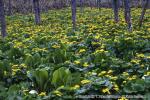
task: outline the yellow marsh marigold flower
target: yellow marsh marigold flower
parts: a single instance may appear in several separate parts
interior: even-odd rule
[[[129,100],[127,98],[123,97],[120,98],[120,99],[117,100]]]
[[[18,68],[19,65],[12,65],[12,68]]]
[[[52,48],[56,48],[54,49],[59,48],[61,47],[58,45],[53,45]]]
[[[78,85],[74,85],[76,86],[72,87],[73,90],[79,89],[81,87]]]
[[[46,96],[46,92],[42,92],[38,95],[41,96]]]
[[[117,84],[114,84],[114,88],[113,89],[117,91],[119,91],[119,88]]]
[[[131,62],[131,63],[138,64],[140,63],[140,60],[136,59],[132,59]]]
[[[100,37],[100,35],[96,35],[95,38],[95,39],[99,39]]]
[[[135,75],[133,75],[132,78],[135,79],[138,77]]]
[[[7,71],[4,71],[4,76],[7,75]]]
[[[80,48],[79,53],[82,53],[86,51],[85,49],[81,49]]]
[[[99,49],[101,50],[96,50],[95,54],[96,53],[101,53],[105,51],[104,49]]]
[[[92,82],[89,80],[83,80],[82,79],[81,84],[87,84]]]
[[[120,88],[117,87],[113,88],[113,89],[118,92],[120,90],[118,89]]]
[[[106,93],[110,94],[109,88],[106,88],[102,89],[103,94],[104,93]]]
[[[137,54],[137,57],[144,58],[146,56],[143,54]]]
[[[89,65],[86,61],[83,65],[83,67],[88,67]]]
[[[123,81],[123,84],[127,83],[127,81]]]
[[[23,62],[20,66],[24,68],[28,68],[27,67]]]
[[[119,78],[116,76],[112,77],[109,78],[112,80],[117,80]]]
[[[133,77],[128,77],[127,80],[134,80],[138,77],[135,75],[131,76]]]
[[[53,93],[58,96],[62,96],[63,95],[60,91],[56,90],[53,92]]]
[[[102,71],[102,72],[98,74],[98,76],[102,76],[102,75],[106,74],[106,71]]]
[[[142,68],[145,67],[143,64],[141,66]]]
[[[148,72],[147,73],[146,75],[150,76],[150,71]]]
[[[114,72],[111,70],[110,70],[106,73],[111,74]]]
[[[123,72],[122,76],[123,75],[124,76],[128,76],[129,74],[127,72]]]
[[[80,61],[76,61],[78,60],[74,61],[75,64],[80,64]]]

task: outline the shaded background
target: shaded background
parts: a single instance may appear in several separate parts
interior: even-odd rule
[[[5,13],[8,14],[16,12],[19,13],[29,13],[34,11],[32,5],[32,0],[6,0],[4,1],[5,9]],[[48,11],[50,9],[59,9],[70,6],[70,1],[72,0],[40,0],[40,7],[43,12]],[[84,0],[84,6],[91,7],[96,7],[97,5],[97,0]],[[113,0],[101,0],[101,2],[100,6],[103,7],[110,7],[108,8],[112,7],[111,1]],[[142,0],[131,0],[131,7],[141,7],[142,3]],[[120,7],[124,6],[123,5],[123,2],[122,1],[124,0],[120,0]],[[80,6],[80,0],[77,0],[77,6]],[[149,3],[149,7],[150,9],[150,5]]]

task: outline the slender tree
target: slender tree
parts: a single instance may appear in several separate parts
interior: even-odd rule
[[[39,0],[33,0],[33,4],[35,16],[35,22],[36,24],[40,24],[41,20],[40,15],[40,11]]]
[[[73,28],[75,31],[76,23],[76,0],[72,0],[71,2],[72,10],[72,20]]]
[[[125,9],[124,14],[125,12],[125,20],[128,25],[128,29],[130,33],[132,30],[132,24],[131,19],[130,6],[130,0],[124,0],[124,5]]]
[[[84,4],[84,0],[80,0],[80,11],[82,14],[84,10],[83,6]]]
[[[97,0],[97,7],[100,11],[101,5],[101,0]]]
[[[114,13],[114,21],[117,22],[119,21],[119,1],[117,0],[112,0],[112,5]]]
[[[8,3],[8,14],[9,16],[12,15],[12,0],[9,0]]]
[[[146,8],[147,10],[149,0],[143,0],[143,5],[141,14],[139,22],[139,26],[141,27],[143,22],[146,11]]]
[[[1,33],[2,37],[5,37],[7,35],[6,30],[6,24],[5,17],[4,8],[4,4],[3,0],[0,0],[0,15],[1,29]]]

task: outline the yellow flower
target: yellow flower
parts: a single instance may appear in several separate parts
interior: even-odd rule
[[[147,73],[146,75],[150,76],[150,71],[148,72]]]
[[[123,75],[124,76],[128,76],[129,74],[127,72],[123,72],[122,76]]]
[[[138,77],[135,75],[131,76],[133,77],[128,77],[127,80],[134,80]]]
[[[110,94],[110,92],[108,88],[106,88],[102,89],[103,94],[104,93],[106,93]]]
[[[106,74],[106,71],[102,71],[102,72],[98,74],[98,76],[102,76],[102,75]]]
[[[81,49],[80,48],[79,53],[82,53],[86,51],[85,49]]]
[[[24,68],[28,68],[27,67],[23,62],[20,66]]]
[[[131,63],[138,64],[140,63],[140,60],[136,59],[132,59],[131,62]]]
[[[60,91],[56,90],[53,92],[53,93],[58,96],[62,96],[63,95]]]
[[[119,89],[118,87],[117,87],[112,89],[116,90],[118,93]]]
[[[115,80],[117,80],[117,77],[115,75],[114,77],[110,77],[110,79]]]
[[[75,90],[81,87],[79,85],[75,85],[73,88],[73,90]]]
[[[123,97],[120,98],[120,99],[117,100],[129,100],[127,98]]]
[[[106,50],[102,49],[99,49],[101,50],[96,50],[95,54],[96,53],[102,53]]]
[[[132,80],[132,78],[130,77],[128,77],[127,80]]]
[[[133,74],[132,79],[136,79],[137,77],[138,76],[134,75]]]
[[[92,82],[89,80],[83,80],[82,79],[81,84],[87,84]]]
[[[20,65],[13,65],[12,68],[16,68]]]
[[[106,73],[111,74],[114,72],[111,70],[110,70]]]
[[[80,64],[80,61],[76,61],[78,60],[74,61],[75,64]]]
[[[143,64],[141,66],[142,68],[145,67]]]
[[[56,48],[60,48],[60,46],[58,45],[53,45],[52,47],[56,49]]]
[[[119,91],[119,88],[117,84],[114,84],[114,88],[113,89],[117,91]]]
[[[96,35],[95,38],[95,39],[99,39],[100,37],[100,35]]]
[[[7,71],[4,71],[4,75],[7,75]]]
[[[143,57],[145,57],[144,54],[138,54],[137,57],[145,58]]]
[[[88,67],[89,65],[86,61],[83,65],[84,67]]]
[[[127,81],[123,81],[123,84],[127,83]]]
[[[46,96],[46,92],[42,92],[38,95],[41,96]]]

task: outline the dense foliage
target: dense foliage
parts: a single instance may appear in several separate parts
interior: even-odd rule
[[[32,14],[24,15],[17,14],[12,16],[7,17],[7,26],[8,36],[4,39],[0,39],[0,100],[14,100],[18,99],[29,100],[48,99],[52,98],[57,100],[59,98],[75,98],[81,95],[102,94],[100,95],[113,94],[119,95],[132,94],[150,95],[150,69],[149,71],[150,63],[150,16],[146,15],[144,25],[139,29],[137,24],[140,13],[140,9],[132,9],[133,32],[131,33],[127,32],[127,26],[124,20],[123,13],[120,13],[120,23],[114,23],[112,11],[111,9],[103,9],[100,11],[97,9],[92,9],[86,8],[84,15],[78,11],[77,16],[77,25],[76,31],[72,31],[71,11],[66,9],[57,10],[52,10],[47,13],[43,13],[41,17],[43,22],[39,25],[34,25],[34,18]]]

